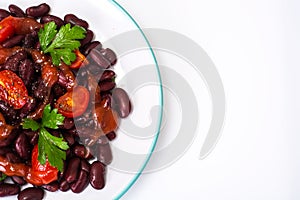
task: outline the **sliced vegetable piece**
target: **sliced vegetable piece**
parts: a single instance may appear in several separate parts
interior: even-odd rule
[[[58,179],[58,170],[57,168],[50,165],[47,159],[46,162],[43,166],[38,160],[38,145],[35,145],[32,152],[32,165],[31,172],[33,178],[34,176],[37,181],[38,182],[34,182],[34,179],[32,179],[31,184],[33,181],[33,184],[38,185],[42,184],[40,182],[43,184],[48,184]]]
[[[99,123],[104,134],[107,134],[111,132],[116,130],[118,126],[118,116],[116,112],[108,106],[106,101],[102,100],[102,102],[95,107],[95,113],[98,123]]]
[[[78,49],[74,51],[76,55],[76,60],[72,62],[72,63],[69,67],[72,69],[79,69],[79,68],[87,65],[88,63],[88,62],[85,56],[78,50]]]
[[[6,40],[11,37],[15,34],[27,34],[32,32],[32,31],[40,29],[42,26],[42,24],[38,23],[35,19],[31,18],[23,17],[18,17],[8,16],[0,22],[0,43],[4,42]]]
[[[89,92],[85,87],[81,86],[77,86],[72,90],[68,92],[64,95],[59,98],[56,103],[55,106],[58,110],[59,113],[68,118],[74,118],[79,116],[83,114],[86,110],[88,106],[89,100],[90,99]]]
[[[0,72],[0,100],[2,100],[7,103],[15,109],[19,109],[21,108],[27,103],[28,99],[28,92],[25,85],[20,77],[19,77],[13,72],[9,70],[4,70]]]
[[[13,36],[15,32],[15,29],[13,25],[13,21],[11,17],[8,17],[4,19],[0,22],[0,43],[1,43]]]

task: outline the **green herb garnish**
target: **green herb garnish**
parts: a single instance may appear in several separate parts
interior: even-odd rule
[[[79,40],[85,38],[86,30],[79,26],[75,26],[71,27],[71,25],[67,24],[61,27],[58,32],[56,29],[57,27],[54,22],[50,22],[46,24],[40,29],[38,35],[42,51],[45,53],[50,53],[52,60],[53,64],[57,66],[59,65],[61,60],[66,64],[69,65],[76,60],[76,55],[73,50],[80,48],[80,41]]]
[[[2,174],[0,178],[0,181],[4,181],[6,179],[7,175],[3,173]]]
[[[52,135],[48,132],[46,128],[54,129],[58,129],[58,126],[63,124],[64,117],[60,114],[57,113],[58,109],[53,109],[52,112],[49,103],[45,108],[43,112],[43,116],[41,122],[34,121],[34,120],[29,118],[25,118],[22,125],[24,129],[30,129],[34,131],[39,130],[38,149],[38,160],[43,166],[46,162],[47,158],[50,164],[50,165],[56,167],[59,171],[63,171],[63,162],[66,158],[66,154],[65,150],[69,149],[67,142],[63,141],[63,137],[56,137]]]

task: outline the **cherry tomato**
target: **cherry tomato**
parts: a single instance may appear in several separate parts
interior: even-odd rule
[[[58,169],[54,167],[49,164],[48,160],[47,159],[45,165],[42,165],[38,160],[38,145],[35,145],[32,152],[32,159],[31,178],[31,183],[33,182],[35,185],[48,184],[58,179]]]
[[[21,108],[27,103],[28,97],[28,92],[21,78],[19,77],[13,72],[9,70],[4,70],[0,72],[0,100],[2,100],[12,106],[16,109],[20,109]]]
[[[73,90],[69,91],[58,99],[55,105],[55,106],[58,110],[59,113],[68,118],[74,118],[79,116],[83,114],[86,110],[88,106],[89,100],[89,92],[85,87],[81,86],[76,86]]]
[[[0,43],[4,42],[6,40],[12,36],[14,35],[15,31],[14,24],[13,26],[14,22],[14,18],[10,16],[4,19],[0,22]]]
[[[72,69],[79,69],[79,68],[88,64],[88,62],[86,58],[79,50],[75,50],[76,58],[76,60],[72,62],[72,63],[69,67]]]

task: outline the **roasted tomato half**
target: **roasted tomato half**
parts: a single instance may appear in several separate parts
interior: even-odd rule
[[[23,107],[27,102],[28,98],[28,92],[21,78],[19,77],[13,72],[9,70],[4,70],[0,72],[0,100],[1,100],[7,103],[15,109],[19,109]]]
[[[89,91],[84,87],[82,86],[77,86],[59,98],[56,103],[55,106],[58,110],[59,113],[68,118],[74,118],[79,116],[83,114],[86,110],[87,109],[90,97]]]
[[[38,145],[35,145],[32,152],[32,167],[31,174],[32,174],[30,182],[36,185],[47,184],[48,184],[58,179],[58,169],[50,165],[50,164],[47,159],[45,165],[42,165],[38,160]]]

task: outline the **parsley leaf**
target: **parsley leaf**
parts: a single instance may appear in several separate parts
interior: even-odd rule
[[[51,42],[54,38],[57,32],[56,28],[57,28],[56,24],[53,22],[51,22],[44,25],[44,29],[40,29],[40,31],[38,33],[39,39],[41,46],[42,49],[46,49],[47,47]]]
[[[43,113],[42,122],[42,127],[45,127],[53,129],[58,129],[58,125],[62,125],[63,123],[64,117],[60,114],[56,113],[59,111],[57,109],[53,109],[51,112],[51,106],[48,104],[44,109]]]
[[[39,129],[38,150],[38,158],[39,162],[43,165],[45,164],[47,159],[52,166],[56,167],[59,171],[63,171],[63,162],[66,158],[66,154],[65,150],[69,149],[67,142],[63,141],[63,137],[56,137],[50,134],[46,128],[58,129],[58,126],[63,124],[64,117],[60,114],[57,113],[57,109],[51,110],[51,106],[47,105],[44,110],[42,119],[41,124],[33,120],[28,118],[24,120],[22,125],[24,129],[31,129],[35,131]]]
[[[71,25],[67,24],[61,27],[57,33],[55,22],[49,22],[40,30],[38,35],[42,50],[46,53],[50,53],[54,65],[58,66],[61,60],[69,66],[76,58],[76,54],[75,56],[74,50],[80,48],[80,42],[79,40],[85,37],[86,30],[79,26],[75,26],[71,27]]]
[[[4,181],[6,179],[7,175],[3,173],[2,174],[0,178],[0,181]]]
[[[40,128],[40,124],[32,119],[28,118],[27,118],[23,120],[23,124],[22,125],[24,129],[33,129],[31,130],[36,131]]]
[[[59,138],[52,135],[44,128],[40,129],[39,139],[38,143],[39,151],[38,159],[43,166],[46,162],[46,157],[47,157],[50,164],[51,165],[57,167],[58,170],[61,171],[63,170],[63,162],[66,158],[66,152],[63,150],[67,150],[69,147],[66,142],[63,141],[63,138]]]

